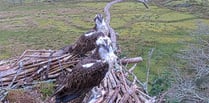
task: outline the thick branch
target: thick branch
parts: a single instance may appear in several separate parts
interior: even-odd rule
[[[106,14],[106,22],[108,25],[109,26],[111,18],[111,16],[109,10],[112,5],[123,1],[124,0],[115,0],[111,2],[110,2],[106,5],[104,9],[104,13]]]
[[[109,10],[112,5],[123,1],[124,0],[115,0],[111,2],[106,5],[104,9],[104,13],[106,14],[106,20],[107,26],[109,30],[110,36],[113,43],[113,49],[116,50],[117,50],[116,42],[117,44],[116,34],[114,30],[114,29],[111,28],[110,25],[111,16]]]
[[[134,63],[138,63],[143,61],[142,57],[136,57],[134,58],[128,58],[120,59],[120,62],[123,64]]]
[[[113,43],[112,42],[114,51],[115,51],[119,48],[117,48],[117,43],[116,45],[117,41],[116,34],[113,28],[110,27],[111,14],[110,14],[109,10],[112,5],[123,1],[125,0],[114,0],[110,2],[105,6],[104,11],[104,12],[106,16],[106,20],[107,26],[109,30],[110,36]],[[138,0],[136,1],[140,2],[144,4],[147,9],[148,7],[148,6],[145,2],[147,1],[143,0]]]

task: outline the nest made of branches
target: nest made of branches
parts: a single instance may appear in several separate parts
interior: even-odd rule
[[[58,76],[62,71],[66,71],[70,72],[73,67],[82,59],[75,55],[70,54],[65,54],[61,56],[52,56],[52,54],[58,52],[53,50],[27,50],[18,58],[0,62],[0,74],[1,90],[0,99],[3,100],[6,96],[9,90],[14,89],[18,89],[24,87],[36,85],[34,82],[40,81],[49,81],[53,82]],[[151,97],[145,93],[141,82],[137,79],[136,75],[134,75],[133,71],[136,65],[135,63],[131,68],[127,68],[127,66],[122,64],[127,63],[130,59],[120,59],[110,70],[107,75],[99,86],[94,88],[91,92],[87,94],[83,102],[100,103],[127,103],[125,102],[134,103],[143,103],[148,102],[152,103],[155,99]],[[140,60],[140,58],[130,58],[133,60]]]

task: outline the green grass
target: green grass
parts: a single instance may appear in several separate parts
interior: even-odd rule
[[[173,10],[177,11],[188,12],[199,17],[208,18],[209,18],[209,1],[207,0],[169,0],[171,1],[165,0],[164,1],[164,2],[163,2],[159,0],[156,0],[152,2],[156,3],[154,4],[160,5],[164,7],[166,7]],[[167,2],[165,1],[167,1],[169,1]]]
[[[52,83],[43,83],[41,84],[40,84],[39,88],[40,92],[43,96],[42,99],[45,100],[46,98],[51,96],[52,95],[53,95],[55,85]]]
[[[200,18],[191,14],[173,11],[165,8],[161,8],[151,5],[150,9],[146,9],[142,4],[135,2],[125,2],[114,5],[111,9],[112,17],[111,22],[111,26],[118,32],[120,37],[118,43],[119,41],[122,51],[121,56],[133,57],[138,56],[142,56],[144,60],[143,62],[138,64],[138,66],[135,70],[136,75],[143,80],[145,80],[146,71],[146,67],[148,52],[151,48],[155,48],[154,54],[151,59],[151,78],[155,75],[159,75],[163,71],[169,68],[169,62],[173,59],[175,54],[186,46],[181,42],[192,41],[189,33],[197,28],[196,23],[197,21],[201,21],[209,25],[209,20],[203,19]],[[29,49],[58,49],[75,41],[78,36],[89,30],[89,29],[93,27],[93,19],[96,13],[102,13],[106,2],[81,2],[77,3],[67,2],[57,2],[59,3],[47,4],[30,5],[18,6],[13,6],[5,10],[0,8],[0,13],[4,13],[5,17],[0,20],[0,59],[4,59],[9,58],[16,55],[20,55],[24,50]]]

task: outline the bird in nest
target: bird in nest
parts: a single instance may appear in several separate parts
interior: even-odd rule
[[[61,49],[61,54],[65,54],[70,53],[75,55],[76,54],[82,56],[86,54],[86,53],[95,49],[96,47],[95,41],[101,36],[108,35],[109,35],[109,30],[105,21],[102,15],[103,14],[97,14],[94,19],[95,25],[92,30],[89,31],[80,36],[77,41],[73,44],[69,46],[67,46]]]
[[[111,45],[111,41],[109,37],[106,35],[104,35],[97,38],[95,45],[96,43],[96,48],[93,54],[87,57],[82,60],[73,68],[72,67],[72,71],[67,74],[67,75],[58,81],[59,85],[56,89],[54,96],[56,96],[56,103],[65,103],[69,102],[74,103],[81,103],[83,100],[85,96],[93,87],[98,86],[105,76],[109,69],[111,62],[114,62],[117,58],[117,57],[114,53],[113,49]]]

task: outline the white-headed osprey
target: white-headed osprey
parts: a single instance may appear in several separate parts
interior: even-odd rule
[[[100,84],[100,83],[103,79],[108,71],[109,66],[109,62],[114,60],[118,57],[114,54],[111,44],[111,40],[106,35],[104,36],[100,36],[96,41],[96,49],[92,55],[83,59],[73,68],[71,72],[67,74],[67,76],[59,80],[62,80],[57,88],[55,93],[56,99],[56,103],[65,103],[71,101],[71,102],[77,99],[77,98],[81,98],[79,102],[82,102],[83,98],[84,98],[86,93],[87,93],[94,87]],[[77,103],[79,101],[75,102]]]
[[[91,51],[96,48],[95,41],[96,41],[98,37],[105,35],[108,35],[109,31],[108,29],[105,21],[101,14],[97,14],[94,19],[95,25],[93,29],[86,33],[80,36],[76,42],[72,45],[64,47],[64,48],[61,50],[65,52],[62,54],[70,53],[74,54],[83,55],[87,53],[89,51]]]

